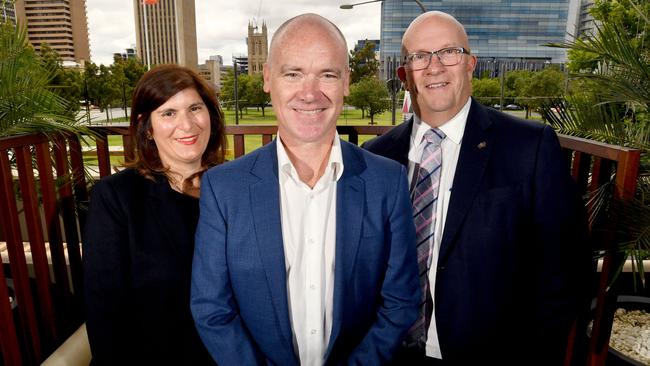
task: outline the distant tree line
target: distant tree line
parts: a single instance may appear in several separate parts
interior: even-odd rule
[[[503,78],[504,83],[503,94],[504,98],[503,105],[516,104],[526,110],[526,118],[528,118],[531,111],[536,110],[542,105],[549,100],[558,98],[563,96],[567,90],[567,82],[565,73],[559,69],[556,65],[550,65],[540,71],[517,70],[506,72]],[[500,104],[501,90],[501,78],[474,78],[472,83],[473,89],[473,96],[484,105],[493,106]]]
[[[74,116],[85,103],[96,106],[103,110],[111,106],[117,106],[122,107],[129,106],[135,85],[146,69],[140,60],[136,58],[124,59],[116,57],[110,66],[98,65],[92,62],[87,62],[82,69],[64,67],[58,53],[46,44],[43,44],[39,55],[42,66],[53,74],[50,84],[53,91],[66,100],[71,101],[68,105],[69,113]]]

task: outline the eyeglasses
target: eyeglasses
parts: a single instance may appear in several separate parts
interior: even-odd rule
[[[448,47],[436,51],[411,53],[405,57],[405,64],[415,71],[425,69],[429,67],[433,55],[435,55],[443,66],[453,66],[460,63],[463,54],[470,54],[470,51],[462,47]]]

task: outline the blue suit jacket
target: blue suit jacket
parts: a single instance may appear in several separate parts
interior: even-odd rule
[[[197,230],[191,290],[191,308],[200,335],[212,355],[220,365],[247,365],[262,364],[295,365],[299,364],[293,344],[287,296],[287,284],[282,234],[276,141],[241,158],[214,168],[203,175],[200,202],[201,212]],[[379,365],[391,358],[418,314],[419,293],[414,228],[404,168],[392,161],[369,153],[341,140],[344,172],[337,184],[335,270],[332,331],[326,354],[326,364],[354,364]]]
[[[562,153],[556,134],[549,126],[519,119],[483,106],[473,100],[464,132],[439,254],[435,292],[436,325],[443,359],[450,364],[469,364],[495,361],[501,364],[561,364],[570,326],[585,298],[586,276],[589,272],[590,252],[586,244],[586,222],[581,201],[569,173],[566,156]],[[364,145],[368,150],[407,165],[409,145],[413,121],[411,120]]]

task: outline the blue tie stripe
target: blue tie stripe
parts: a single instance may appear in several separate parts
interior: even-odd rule
[[[433,237],[434,233],[429,234],[426,238],[425,238],[420,241],[416,246],[416,248],[422,246],[420,245],[424,244]]]
[[[416,187],[423,183],[423,182],[427,181],[430,176],[438,171],[441,167],[441,165],[439,165],[436,167],[429,173],[425,176],[417,183]]]
[[[425,206],[420,209],[415,215],[414,213],[414,218],[419,215],[426,209],[433,204],[433,203],[437,201],[437,197],[436,197]]]

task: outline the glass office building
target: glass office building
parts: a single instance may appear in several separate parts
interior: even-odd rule
[[[502,63],[508,69],[539,69],[550,63],[565,63],[567,53],[562,49],[546,47],[542,45],[549,42],[564,42],[567,38],[567,34],[575,34],[575,27],[580,6],[580,0],[543,0],[539,1],[519,0],[454,0],[432,1],[422,0],[427,11],[438,10],[451,14],[464,25],[468,34],[471,51],[480,58],[476,73],[496,76]],[[382,73],[385,78],[390,78],[395,64],[395,57],[399,58],[401,38],[405,30],[413,19],[422,12],[415,0],[386,0],[382,3],[381,18],[381,47]]]

